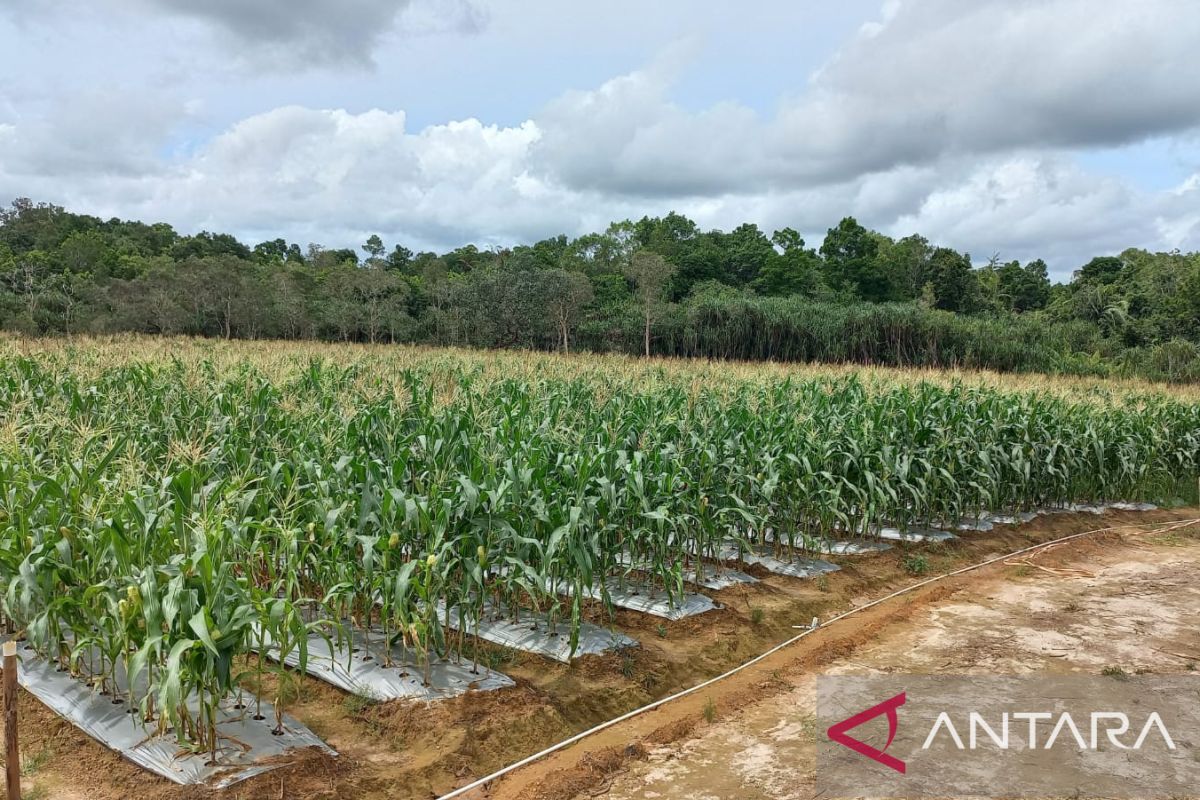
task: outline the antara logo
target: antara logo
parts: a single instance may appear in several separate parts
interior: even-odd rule
[[[1004,712],[1000,718],[999,733],[977,711],[968,712],[969,747],[965,744],[948,712],[942,711],[936,718],[922,747],[927,751],[943,732],[958,750],[976,750],[981,743],[980,730],[997,749],[1010,750],[1010,719],[1028,723],[1028,739],[1017,744],[1017,749],[1051,749],[1060,738],[1073,740],[1080,750],[1099,751],[1107,738],[1108,745],[1117,749],[1140,750],[1153,732],[1157,732],[1168,751],[1176,750],[1176,745],[1158,712],[1151,712],[1135,739],[1128,714],[1117,711],[1100,711],[1089,714],[1090,737],[1085,736],[1070,713],[1062,712],[1047,737],[1040,741],[1037,735],[1037,721],[1051,722],[1055,716],[1048,712]],[[902,774],[906,774],[906,762],[885,752],[895,739],[898,731],[898,708],[906,703],[906,692],[901,693],[833,725],[826,731],[829,739]],[[881,750],[847,734],[851,730],[882,715],[886,715],[889,730],[887,740]]]
[[[892,674],[884,675],[827,675],[817,677],[817,731],[827,731],[818,744],[814,797],[957,797],[963,785],[986,786],[979,794],[997,798],[1066,797],[1086,784],[1086,794],[1113,798],[1193,796],[1200,783],[1200,758],[1188,758],[1188,748],[1200,741],[1200,705],[1195,704],[1195,683],[1184,676],[1141,676],[1122,683],[1103,676],[1042,674],[990,676]]]
[[[894,740],[898,730],[898,716],[897,709],[906,702],[906,693],[902,692],[895,696],[829,727],[827,734],[830,739],[849,748],[902,774],[906,772],[905,762],[885,752]],[[846,734],[846,732],[886,713],[889,729],[887,741],[882,749],[878,749]]]
[[[1090,729],[1090,739],[1083,734],[1071,713],[1061,712],[1043,744],[1038,740],[1037,721],[1049,722],[1055,718],[1051,712],[1004,712],[1000,719],[999,732],[986,722],[982,714],[972,711],[968,713],[969,749],[965,744],[949,714],[943,710],[937,717],[922,747],[928,751],[943,729],[957,750],[974,749],[987,744],[979,734],[981,730],[997,749],[1052,749],[1060,738],[1067,742],[1073,740],[1081,751],[1097,751],[1106,746],[1123,750],[1141,750],[1152,731],[1156,730],[1167,750],[1174,751],[1177,747],[1158,712],[1151,712],[1135,740],[1130,744],[1126,737],[1132,737],[1131,720],[1126,713],[1118,711],[1096,711],[1087,715],[1091,725],[1085,725],[1084,730]],[[1010,743],[1010,720],[1028,723],[1028,737],[1024,742],[1018,741],[1015,747]],[[1101,733],[1108,739],[1105,746]]]

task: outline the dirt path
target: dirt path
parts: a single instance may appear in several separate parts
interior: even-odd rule
[[[512,776],[491,789],[489,798],[602,796],[618,800],[639,798],[746,799],[812,797],[815,756],[815,672],[863,673],[895,671],[996,674],[1036,671],[1098,673],[1107,668],[1160,673],[1200,669],[1200,580],[1200,526],[1161,535],[1130,531],[1072,543],[1021,562],[997,565],[924,590],[828,629],[719,685],[618,726]]]

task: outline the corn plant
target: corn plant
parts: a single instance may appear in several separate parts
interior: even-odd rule
[[[219,704],[262,692],[265,673],[295,654],[303,669],[312,637],[393,670],[395,644],[413,651],[426,683],[438,658],[478,660],[472,632],[489,609],[577,642],[588,595],[598,592],[601,613],[612,614],[609,582],[679,600],[707,566],[720,569],[728,546],[772,548],[782,556],[812,550],[824,536],[871,535],[880,525],[946,524],[981,513],[1110,500],[1172,500],[1193,493],[1200,464],[1200,405],[1186,396],[1099,387],[1083,392],[839,372],[631,364],[613,361],[422,351],[303,350],[275,345],[192,343],[172,347],[140,339],[132,349],[97,342],[27,353],[0,350],[0,603],[5,618],[38,653],[131,710],[138,720],[198,751],[217,753]]]

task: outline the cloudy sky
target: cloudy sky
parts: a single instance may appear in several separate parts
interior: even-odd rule
[[[825,229],[847,214],[893,236],[917,232],[983,259],[1045,257],[1060,280],[1090,256],[1130,247],[1200,249],[1200,9],[1195,0],[764,0],[613,0],[589,4],[552,0],[3,0],[0,4],[0,203],[22,195],[98,215],[169,221],[182,231],[231,231],[251,242],[280,235],[303,244],[358,245],[372,232],[417,249],[504,245],[604,228],[611,220],[679,210],[709,228],[754,221],[768,231],[792,225],[816,245]]]

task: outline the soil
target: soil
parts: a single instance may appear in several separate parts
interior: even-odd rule
[[[1154,536],[1126,528],[1079,540],[1014,566],[1001,564],[924,587],[826,628],[715,686],[618,725],[499,781],[475,797],[566,798],[595,791],[619,774],[610,791],[614,797],[789,797],[806,762],[799,751],[782,758],[770,748],[799,747],[814,668],[847,669],[858,663],[898,669],[945,671],[1043,669],[1035,655],[1052,668],[1184,669],[1184,660],[1148,649],[1150,645],[1185,653],[1200,653],[1200,634],[1181,622],[1200,611],[1200,595],[1186,579],[1200,559],[1196,528]],[[726,608],[673,623],[626,611],[616,613],[615,626],[641,642],[641,647],[621,654],[581,658],[569,667],[535,656],[494,649],[492,665],[514,678],[516,687],[433,703],[368,704],[314,679],[292,673],[285,709],[341,752],[336,759],[308,753],[271,773],[222,791],[177,787],[122,760],[22,692],[19,706],[26,797],[102,800],[117,798],[410,798],[433,798],[588,728],[712,677],[791,637],[814,617],[825,619],[927,577],[1076,532],[1200,517],[1196,508],[1138,513],[1054,515],[941,544],[898,546],[884,554],[832,558],[843,570],[812,581],[778,577],[709,594]],[[689,774],[697,781],[691,794],[669,788],[686,787]],[[1065,564],[1083,572],[1058,571]],[[1022,612],[1019,622],[1003,616]]]
[[[1200,525],[1160,535],[1124,531],[1117,535],[1085,540],[973,573],[937,598],[921,598],[897,615],[877,636],[844,638],[842,655],[821,660],[822,674],[865,674],[893,672],[956,674],[1087,673],[1091,674],[1182,673],[1200,671],[1200,585],[1194,580],[1200,560]],[[639,726],[617,726],[604,733],[634,745],[625,758],[612,758],[598,771],[593,756],[566,753],[555,763],[539,763],[496,785],[487,797],[603,797],[614,800],[687,798],[691,800],[775,800],[817,797],[814,780],[817,740],[815,720],[815,673],[805,647],[789,648],[786,661],[771,665],[770,681],[742,692],[739,687],[719,685],[691,703],[667,704],[641,740]],[[701,705],[711,702],[714,710],[708,722]]]

